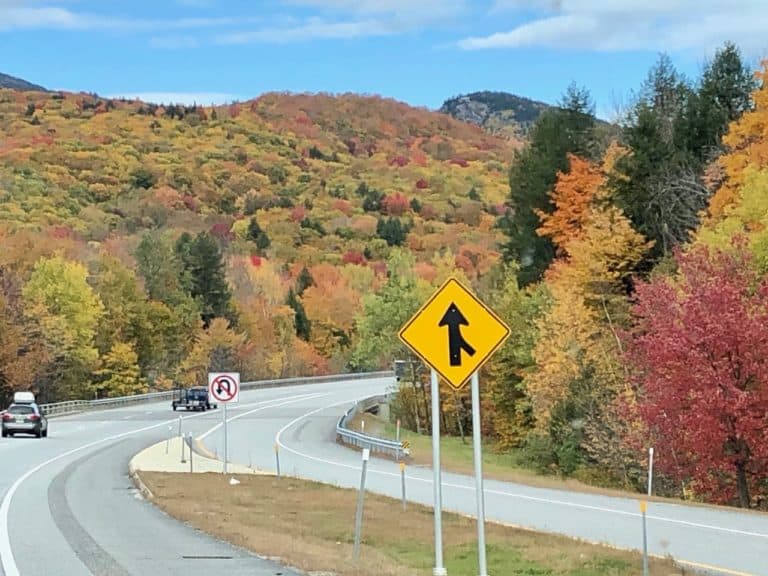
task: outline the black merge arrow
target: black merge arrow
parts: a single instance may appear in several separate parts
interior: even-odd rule
[[[462,337],[460,325],[464,325],[468,327],[469,323],[455,304],[451,303],[439,323],[439,327],[448,326],[450,363],[451,366],[461,366],[461,349],[471,356],[475,355],[475,349]]]

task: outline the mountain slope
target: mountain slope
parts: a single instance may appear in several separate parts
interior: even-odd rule
[[[37,91],[48,92],[44,87],[28,82],[25,80],[12,76],[6,74],[0,73],[0,88],[28,91]]]
[[[552,107],[547,104],[505,92],[482,91],[455,97],[445,101],[439,111],[460,120],[480,126],[491,133],[507,137],[519,138],[525,135],[541,113]]]
[[[518,142],[491,136],[479,128],[430,111],[383,98],[343,95],[266,94],[252,101],[214,108],[151,105],[137,101],[101,99],[94,95],[0,91],[0,220],[47,229],[89,241],[116,242],[130,249],[145,230],[214,231],[237,253],[247,255],[252,247],[245,240],[247,224],[254,215],[273,242],[264,255],[281,262],[340,263],[344,258],[381,263],[393,244],[408,244],[420,259],[427,260],[439,249],[450,248],[457,254],[468,245],[483,256],[473,257],[471,267],[484,267],[495,252],[499,233],[492,225],[508,192],[507,169]],[[400,221],[406,234],[383,228],[390,217]]]

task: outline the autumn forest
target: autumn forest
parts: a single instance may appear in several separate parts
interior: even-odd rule
[[[695,78],[684,78],[662,54],[614,125],[597,121],[588,88],[567,85],[557,106],[543,111],[522,140],[492,134],[448,116],[377,96],[269,93],[246,102],[214,107],[159,105],[87,94],[0,89],[0,398],[5,406],[13,391],[33,389],[41,403],[125,395],[206,383],[208,370],[238,370],[244,380],[389,369],[395,359],[408,362],[393,409],[409,429],[429,429],[429,375],[397,338],[397,331],[442,282],[453,275],[472,289],[512,327],[511,337],[481,371],[484,431],[491,449],[515,454],[524,466],[602,486],[642,491],[647,473],[644,451],[657,445],[657,494],[744,507],[768,508],[768,153],[768,65],[752,71],[736,47],[726,43]],[[447,435],[471,431],[470,394],[445,388],[440,415]]]

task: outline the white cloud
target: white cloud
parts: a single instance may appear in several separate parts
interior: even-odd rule
[[[0,31],[16,29],[100,30],[140,32],[144,31],[186,29],[199,29],[240,25],[250,22],[261,22],[261,18],[239,18],[229,17],[207,18],[185,18],[158,20],[135,18],[125,18],[77,12],[62,7],[46,6],[35,6],[21,0],[0,0]]]
[[[287,43],[318,39],[349,39],[400,34],[427,26],[452,21],[467,9],[467,0],[280,0],[287,7],[310,9],[312,15],[304,18],[290,17],[287,22],[272,21],[269,25],[253,30],[221,33],[213,37],[216,44],[241,44],[257,42],[270,43]]]
[[[304,23],[293,26],[281,26],[270,28],[265,28],[253,31],[220,34],[214,38],[214,42],[220,44],[241,44],[257,42],[272,43],[286,43],[316,39],[347,39],[393,34],[397,30],[386,22],[375,20],[331,22],[313,18]]]
[[[241,99],[233,94],[213,92],[140,92],[138,93],[124,93],[108,95],[104,97],[114,99],[123,98],[132,100],[137,99],[147,103],[191,105],[195,103],[199,105],[215,105],[224,104]]]
[[[539,47],[602,51],[647,50],[672,52],[686,50],[705,51],[727,40],[737,42],[747,52],[765,49],[765,31],[768,27],[768,0],[763,0],[496,0],[491,13],[497,19],[505,13],[535,12],[536,18],[506,31],[483,36],[464,38],[458,42],[458,47],[468,50],[499,48]]]
[[[426,19],[434,21],[453,17],[463,12],[467,7],[467,0],[283,0],[284,4],[308,7],[326,11],[333,11],[350,14],[374,14],[416,18],[420,20]]]

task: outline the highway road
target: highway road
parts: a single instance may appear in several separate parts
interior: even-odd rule
[[[13,576],[147,575],[152,574],[296,576],[293,571],[206,536],[167,517],[139,496],[127,474],[127,464],[133,454],[152,444],[177,431],[179,414],[183,417],[183,430],[204,436],[205,445],[222,454],[221,409],[206,413],[173,413],[165,402],[52,419],[49,439],[20,438],[0,439],[0,575]],[[280,444],[282,472],[348,487],[358,487],[361,456],[334,443],[334,428],[339,417],[355,400],[385,392],[389,379],[371,380],[308,385],[242,392],[239,405],[229,408],[229,448],[232,461],[274,470],[274,442]],[[652,553],[672,555],[690,562],[725,567],[719,574],[768,575],[768,516],[722,510],[651,503],[649,510],[649,542]],[[486,482],[486,506],[488,519],[568,534],[625,547],[640,546],[641,526],[636,501],[527,487],[499,482]],[[444,504],[447,509],[474,514],[473,478],[444,473]],[[399,497],[399,471],[395,463],[374,459],[369,467],[368,489]],[[432,505],[431,470],[413,467],[408,469],[408,499]]]
[[[127,474],[128,461],[140,450],[166,438],[169,433],[177,433],[179,415],[184,433],[201,434],[221,421],[222,409],[204,413],[172,412],[169,401],[49,419],[49,438],[20,437],[0,439],[0,576],[95,576],[162,575],[206,576],[214,574],[261,576],[299,576],[295,572],[245,551],[215,540],[172,519],[141,498]],[[305,412],[308,401],[336,389],[333,383],[241,392],[239,406],[229,408],[229,417],[234,419],[241,413],[279,413],[295,403]]]
[[[321,396],[274,409],[251,413],[244,411],[229,423],[229,452],[231,460],[271,470],[275,468],[273,446],[276,441],[280,447],[282,471],[288,474],[351,488],[359,487],[361,464],[359,452],[335,444],[335,426],[342,413],[358,398],[384,393],[388,380],[364,383],[341,383]],[[727,509],[651,502],[648,508],[649,553],[670,556],[703,573],[737,576],[768,575],[768,514],[742,513]],[[590,541],[607,543],[618,547],[639,549],[642,545],[642,526],[638,500],[538,488],[503,482],[485,481],[486,516],[488,520],[564,534]],[[473,477],[443,472],[443,508],[471,515],[476,513]],[[400,498],[400,473],[397,463],[375,458],[369,463],[367,486],[370,491]],[[407,496],[409,500],[432,506],[432,469],[408,467]],[[223,438],[220,427],[205,434],[203,441],[209,449],[223,454]]]

